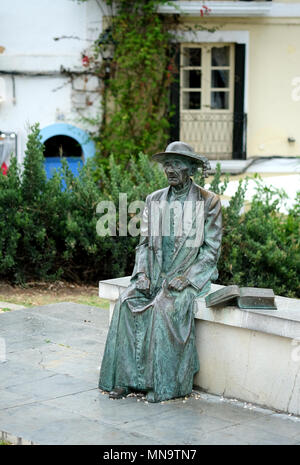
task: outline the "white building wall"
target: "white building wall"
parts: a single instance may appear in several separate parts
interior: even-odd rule
[[[80,3],[75,0],[17,0],[0,0],[0,71],[13,73],[0,75],[5,82],[4,100],[0,105],[0,130],[17,132],[18,138],[18,159],[22,162],[26,141],[27,127],[39,121],[41,128],[57,122],[69,123],[86,130],[90,129],[81,117],[94,117],[100,110],[100,97],[97,91],[99,84],[97,79],[92,75],[85,76],[85,81],[77,78],[75,82],[65,75],[60,74],[60,67],[74,71],[85,71],[86,69],[82,64],[82,56],[92,45],[102,29],[102,16],[101,5],[95,0]],[[39,76],[27,75],[40,73],[45,75]],[[84,88],[89,90],[84,93]]]

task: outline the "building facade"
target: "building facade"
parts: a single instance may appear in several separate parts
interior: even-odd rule
[[[299,122],[300,118],[300,3],[292,0],[278,1],[206,1],[206,2],[192,1],[175,1],[173,5],[164,5],[159,10],[165,14],[181,15],[182,31],[176,32],[178,73],[177,88],[173,89],[172,100],[177,109],[174,134],[192,145],[200,152],[213,159],[240,158],[263,156],[300,156]],[[199,30],[202,25],[207,30]]]
[[[171,4],[161,5],[159,14],[180,16],[180,25],[174,33],[173,46],[176,69],[176,79],[171,90],[171,101],[176,109],[171,138],[187,141],[199,152],[211,159],[238,159],[266,156],[300,156],[299,122],[300,116],[300,3],[292,0],[254,1],[175,1]],[[12,150],[16,151],[19,162],[23,161],[29,125],[39,122],[43,141],[46,147],[45,156],[49,169],[54,166],[62,153],[83,162],[94,153],[94,146],[87,134],[92,128],[88,120],[101,116],[99,79],[91,73],[88,65],[89,51],[94,41],[103,29],[102,22],[105,17],[105,5],[99,0],[91,0],[82,3],[71,0],[27,0],[26,4],[21,0],[2,0],[0,8],[1,17],[0,42],[0,165],[7,160]]]

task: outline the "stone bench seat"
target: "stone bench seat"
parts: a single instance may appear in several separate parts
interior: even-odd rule
[[[229,306],[214,308],[206,308],[204,296],[195,300],[195,313],[196,343],[200,364],[200,370],[194,380],[194,385],[210,393],[241,400],[293,414],[300,415],[300,300],[276,296],[275,300],[278,310],[266,310],[244,309],[234,306]],[[129,286],[130,276],[126,277],[100,281],[99,286],[99,297],[110,300],[110,318],[119,295]],[[212,284],[210,293],[225,286]]]

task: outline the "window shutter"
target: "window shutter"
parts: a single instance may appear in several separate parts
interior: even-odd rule
[[[246,116],[244,112],[245,78],[245,44],[235,44],[235,61],[234,84],[234,114],[233,143],[233,159],[246,159]]]
[[[176,43],[171,45],[171,55],[174,61],[174,69],[172,70],[173,80],[170,87],[170,104],[173,114],[170,119],[170,142],[175,141],[180,139],[180,44]]]

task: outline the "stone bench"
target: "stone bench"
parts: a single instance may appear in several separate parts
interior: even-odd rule
[[[198,298],[195,302],[196,307],[195,312],[196,342],[200,365],[200,372],[195,376],[194,384],[201,389],[210,393],[237,399],[293,414],[300,415],[300,300],[276,296],[277,310],[259,310],[249,309],[245,310],[234,306],[228,306],[215,309],[205,307],[205,297]],[[99,297],[110,300],[110,318],[113,311],[114,306],[121,292],[129,285],[130,277],[99,281]],[[210,293],[224,286],[213,284]]]

